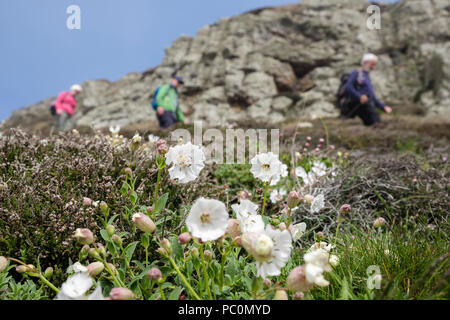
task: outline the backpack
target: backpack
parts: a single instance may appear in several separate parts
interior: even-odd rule
[[[152,100],[151,105],[154,111],[155,110],[156,112],[158,105],[156,99],[157,96],[161,87],[160,85],[159,87],[157,87],[152,97]]]
[[[337,107],[340,111],[341,116],[346,117],[351,117],[355,116],[353,115],[357,108],[355,109],[351,102],[353,102],[352,101],[351,97],[345,94],[345,87],[348,81],[348,79],[350,75],[350,73],[344,73],[340,78],[340,84],[337,93],[337,100],[336,105]],[[355,86],[357,87],[359,86],[357,82],[356,82]]]

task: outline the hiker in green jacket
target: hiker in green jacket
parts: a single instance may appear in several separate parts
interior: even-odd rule
[[[179,107],[178,91],[177,89],[180,85],[184,84],[183,79],[179,76],[174,76],[171,80],[170,84],[166,84],[161,86],[156,96],[157,110],[157,116],[159,123],[160,127],[163,129],[169,128],[177,122],[184,122],[185,120],[184,114],[182,112]]]

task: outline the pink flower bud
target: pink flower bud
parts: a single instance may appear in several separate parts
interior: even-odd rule
[[[287,203],[288,207],[291,209],[297,206],[302,199],[301,195],[297,192],[295,191],[291,191],[288,196]]]
[[[87,267],[89,274],[92,277],[94,277],[101,273],[104,269],[104,264],[100,262],[94,262],[90,264]]]
[[[106,230],[109,236],[113,236],[115,232],[115,227],[112,225],[107,225]]]
[[[270,287],[272,284],[271,280],[267,278],[265,278],[263,282],[263,285],[266,287]]]
[[[292,223],[291,223],[288,228],[288,230],[292,235],[293,225]]]
[[[85,197],[83,199],[83,205],[87,207],[88,207],[92,206],[93,200],[89,198]]]
[[[103,213],[107,211],[108,207],[109,206],[105,203],[107,202],[101,201],[100,206],[100,208]]]
[[[226,231],[226,235],[233,239],[240,235],[241,232],[240,225],[237,219],[229,219],[228,222]]]
[[[180,234],[178,237],[178,243],[182,245],[189,243],[189,242],[192,238],[191,234],[188,232],[187,232]]]
[[[308,291],[313,287],[313,283],[309,283],[306,278],[305,270],[305,266],[303,265],[304,266],[299,266],[293,269],[290,273],[288,277],[286,282],[286,286],[290,291],[295,292],[300,291],[304,292]]]
[[[131,168],[126,168],[124,171],[127,176],[132,176],[133,173]]]
[[[93,243],[94,241],[94,236],[92,232],[88,229],[84,229],[78,228],[75,232],[75,237],[79,243],[85,245],[89,245]]]
[[[152,220],[146,215],[142,213],[137,213],[133,215],[132,220],[141,231],[152,234],[156,229],[156,226]]]
[[[4,271],[8,265],[8,261],[4,256],[0,256],[0,273]]]
[[[27,271],[27,267],[24,265],[19,265],[15,268],[16,270],[16,272],[21,273],[25,273]]]
[[[311,141],[312,139],[309,135],[306,139],[307,141]]]
[[[386,220],[384,218],[380,217],[376,219],[375,220],[373,224],[374,227],[377,228],[381,227],[381,226],[386,224]]]
[[[171,244],[169,240],[165,238],[163,239],[162,239],[160,243],[162,248],[167,251],[170,255],[171,253]]]
[[[121,246],[123,242],[120,236],[116,234],[114,234],[111,238],[111,239],[116,245]]]
[[[316,235],[317,240],[320,240],[324,238],[324,233],[320,231],[321,232],[317,232]]]
[[[185,296],[183,295],[182,294],[179,298],[179,300],[185,300]]]
[[[238,193],[238,199],[240,203],[243,200],[250,200],[251,198],[251,193],[247,190],[243,190],[239,192]]]
[[[287,294],[285,290],[277,290],[273,299],[274,300],[288,300],[288,298]]]
[[[195,247],[194,246],[191,250],[191,253],[193,257],[197,258],[199,256],[199,252],[197,248]]]
[[[126,288],[113,288],[110,293],[110,296],[112,300],[130,300],[134,299],[134,295],[132,291]]]
[[[320,144],[322,144],[326,141],[322,138],[320,138],[319,141]]]
[[[445,156],[443,156],[442,159],[443,162],[447,162],[447,157]]]
[[[305,149],[306,148],[309,148],[310,146],[310,144],[308,142],[304,144]]]
[[[204,257],[206,261],[210,261],[212,258],[212,252],[209,250],[205,250],[204,253]]]
[[[162,279],[162,275],[161,270],[155,267],[151,269],[150,269],[148,273],[147,274],[150,280],[152,281],[156,281],[156,282]]]
[[[333,145],[331,145],[329,146],[330,150],[335,150],[335,146]]]
[[[166,140],[162,139],[161,139],[157,141],[156,145],[156,149],[157,153],[161,154],[162,155],[167,153],[169,149],[167,145],[167,144]]]
[[[293,299],[296,300],[302,300],[304,297],[304,293],[302,292],[296,292],[294,295]]]
[[[343,204],[340,209],[340,213],[345,214],[343,213],[347,213],[351,211],[351,206],[348,204]]]
[[[287,228],[285,223],[283,222],[278,225],[278,226],[281,231],[287,230],[285,229]]]

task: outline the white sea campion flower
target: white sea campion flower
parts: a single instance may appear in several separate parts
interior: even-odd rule
[[[241,232],[245,233],[246,232],[262,232],[264,229],[264,222],[261,215],[257,214],[258,206],[249,200],[245,199],[238,204],[234,204],[231,206],[233,210],[236,214],[236,217],[238,221],[240,226]]]
[[[183,145],[177,145],[170,148],[166,155],[166,160],[167,164],[172,166],[169,170],[169,174],[171,179],[178,179],[178,183],[187,183],[196,179],[199,175],[201,171],[204,167],[204,163],[206,159],[205,155],[201,148],[189,142]]]
[[[303,222],[293,225],[291,231],[290,230],[293,240],[294,241],[295,241],[299,240],[306,230],[306,223]]]
[[[313,162],[313,167],[312,165],[311,172],[313,172],[317,177],[321,177],[327,174],[327,168],[326,164],[320,161],[317,160]]]
[[[270,185],[273,186],[275,186],[279,181],[282,177],[287,177],[288,174],[287,165],[286,165],[282,163],[280,169],[281,173],[280,176],[276,177],[272,180],[271,181]]]
[[[288,193],[287,192],[285,189],[281,188],[280,190],[276,190],[276,189],[272,191],[270,195],[270,199],[272,203],[276,203],[283,200],[284,196]]]
[[[339,261],[340,261],[338,256],[334,255],[330,255],[330,257],[329,262],[332,267],[336,267],[339,263]]]
[[[268,276],[276,276],[280,274],[282,269],[289,259],[292,247],[292,241],[290,233],[286,230],[282,231],[278,229],[274,229],[271,225],[267,225],[264,231],[260,233],[248,232],[243,234],[241,240],[243,247],[256,259],[257,275],[265,278]]]
[[[117,126],[110,126],[109,129],[110,133],[114,136],[118,135],[118,132],[119,134],[121,128],[120,125],[115,125]]]
[[[284,168],[282,163],[274,153],[271,152],[267,153],[262,153],[257,155],[250,161],[252,165],[250,171],[255,177],[263,182],[270,182],[274,181],[278,182],[280,178],[284,173]],[[287,176],[287,169],[286,174]]]
[[[315,183],[316,181],[316,177],[314,173],[312,172],[307,173],[303,167],[299,166],[300,167],[295,168],[295,172],[296,176],[302,178],[304,185],[311,185]]]
[[[67,273],[71,274],[72,273],[86,273],[88,272],[88,268],[84,266],[79,262],[75,262],[75,263],[68,267],[67,272]]]
[[[309,252],[304,255],[305,267],[305,274],[307,282],[313,283],[319,286],[326,286],[330,283],[324,278],[323,273],[325,272],[329,272],[332,270],[331,266],[329,262],[330,256],[328,251],[322,248],[318,248]]]
[[[203,242],[216,240],[225,234],[229,217],[225,205],[220,201],[212,199],[199,198],[195,202],[192,207],[186,220],[186,224],[189,231],[193,237],[200,238]]]
[[[86,272],[80,272],[68,278],[66,282],[63,285],[56,298],[56,300],[75,300],[84,297],[85,293],[91,288],[93,284],[93,280],[91,278]]]
[[[311,203],[310,210],[311,213],[317,213],[324,208],[324,196],[325,195],[321,194],[315,197],[314,198]]]

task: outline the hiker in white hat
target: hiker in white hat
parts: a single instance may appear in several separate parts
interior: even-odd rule
[[[58,96],[56,100],[51,107],[51,112],[55,117],[55,125],[58,131],[70,130],[70,119],[73,115],[77,102],[75,98],[83,91],[82,87],[78,84],[71,85],[70,92],[61,92]]]

